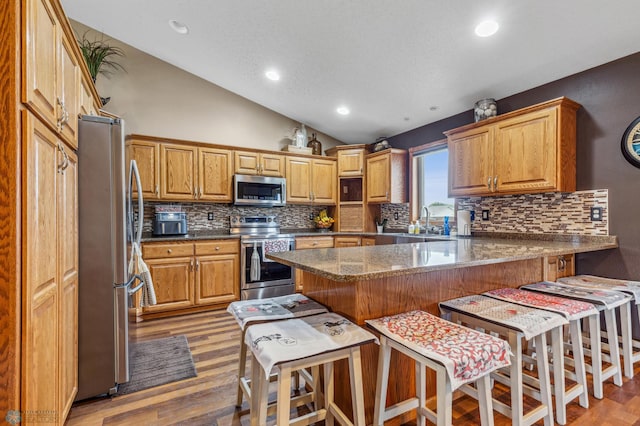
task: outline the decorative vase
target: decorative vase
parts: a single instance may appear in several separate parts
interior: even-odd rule
[[[474,114],[475,122],[477,122],[497,115],[497,104],[494,98],[488,98],[477,101],[474,106]]]
[[[307,143],[307,147],[311,147],[312,149],[312,154],[315,155],[322,155],[322,146],[321,142],[316,139],[316,134],[312,132],[312,139]]]

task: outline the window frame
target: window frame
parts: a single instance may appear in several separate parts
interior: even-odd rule
[[[420,218],[420,207],[416,201],[418,197],[417,172],[417,157],[426,153],[444,148],[448,149],[448,142],[446,138],[430,142],[414,147],[409,148],[409,199],[410,219],[411,223]],[[452,228],[456,224],[457,210],[457,203],[454,202],[454,212],[453,216],[449,218],[449,224]],[[430,220],[430,224],[437,226],[441,226],[445,223],[443,218],[434,218]]]

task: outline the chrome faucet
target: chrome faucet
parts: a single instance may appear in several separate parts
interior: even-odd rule
[[[429,231],[430,225],[429,220],[430,214],[428,209],[426,205],[422,207],[423,211],[423,212],[425,215],[424,217],[426,218],[425,227],[427,234]]]

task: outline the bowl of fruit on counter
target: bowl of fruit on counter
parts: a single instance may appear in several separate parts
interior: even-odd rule
[[[314,219],[315,226],[317,230],[321,232],[325,232],[329,230],[332,226],[335,221],[333,218],[327,215],[327,211],[323,209]]]

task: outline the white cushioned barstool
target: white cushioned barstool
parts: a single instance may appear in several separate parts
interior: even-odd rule
[[[591,321],[599,321],[598,311],[593,304],[514,288],[503,288],[482,293],[487,296],[510,302],[547,310],[563,315],[569,322],[569,332],[573,359],[565,359],[563,345],[552,345],[552,354],[554,374],[561,370],[568,377],[576,381],[575,385],[567,390],[565,380],[554,380],[554,388],[557,422],[562,425],[566,424],[566,405],[578,396],[580,405],[588,409],[588,391],[586,379],[584,355],[581,326],[582,319],[587,318]],[[575,373],[564,368],[569,363],[574,365]],[[600,336],[591,336],[595,343],[599,342]]]
[[[269,377],[277,366],[277,426],[292,425],[306,425],[324,420],[326,425],[333,425],[334,419],[343,425],[365,426],[365,420],[361,368],[360,346],[367,343],[378,342],[373,334],[354,324],[345,318],[335,313],[325,313],[307,317],[257,324],[248,328],[245,337],[245,342],[252,352],[251,413],[251,426],[266,426]],[[292,371],[313,367],[323,364],[324,372],[324,397],[323,406],[316,404],[315,411],[294,419],[290,419],[290,384]],[[333,401],[334,393],[334,383],[333,362],[342,359],[347,359],[349,364],[350,381],[353,412],[353,423]]]
[[[385,421],[412,410],[417,409],[418,425],[425,426],[425,417],[439,426],[452,425],[452,395],[454,390],[466,383],[475,382],[477,389],[482,426],[493,425],[493,409],[489,374],[493,371],[510,364],[510,349],[506,341],[445,320],[422,311],[413,311],[405,313],[373,320],[366,320],[367,324],[381,333],[381,345],[378,364],[374,419],[374,426],[382,426]],[[416,361],[416,396],[389,407],[385,407],[389,374],[394,374],[390,369],[390,361],[392,348]],[[426,367],[435,370],[437,378],[436,390],[437,402],[436,413],[426,407]]]
[[[612,376],[616,386],[622,386],[622,369],[620,361],[617,326],[615,316],[616,307],[621,310],[621,315],[628,317],[630,296],[620,292],[599,289],[595,288],[579,287],[552,282],[542,282],[534,284],[529,284],[521,287],[522,289],[549,294],[560,297],[592,303],[598,310],[604,314],[606,331],[605,331],[609,352],[609,356],[604,353],[601,342],[594,342],[595,346],[587,354],[592,356],[593,391],[596,398],[601,399],[603,395],[603,382]],[[590,335],[595,335],[600,332],[600,325],[598,321],[590,322],[589,331]],[[608,361],[611,365],[608,369],[602,369],[602,360]]]
[[[250,380],[245,377],[247,350],[245,343],[245,336],[247,328],[251,325],[265,322],[304,317],[328,312],[326,307],[300,294],[294,294],[272,298],[237,301],[229,304],[227,311],[233,315],[241,329],[240,355],[239,359],[237,401],[236,405],[240,408],[244,396],[251,405]],[[315,390],[313,377],[306,376],[307,380]]]
[[[584,287],[598,288],[623,292],[632,296],[638,320],[640,324],[640,281],[621,280],[588,275],[579,275],[577,276],[567,277],[558,279],[559,283]],[[621,342],[624,364],[624,373],[626,377],[631,378],[634,376],[633,364],[640,361],[640,340],[633,339],[632,324],[630,310],[624,309],[620,309],[621,333]]]
[[[489,333],[496,333],[501,336],[506,336],[512,350],[511,363],[508,373],[508,378],[501,374],[492,373],[491,377],[510,388],[511,404],[508,405],[494,399],[493,404],[495,410],[511,418],[513,426],[528,426],[543,418],[545,426],[553,426],[553,415],[548,358],[546,350],[540,350],[536,353],[537,371],[537,378],[523,374],[522,368],[523,356],[523,340],[534,340],[536,348],[547,348],[546,335],[550,331],[552,338],[552,345],[562,346],[562,327],[568,323],[564,317],[552,312],[511,303],[480,295],[472,295],[439,303],[442,314],[455,322],[462,323],[474,328],[480,328]],[[542,402],[539,406],[524,414],[524,392]],[[554,371],[554,380],[563,380],[563,371]],[[464,386],[459,389],[472,396],[476,396],[471,390]]]

